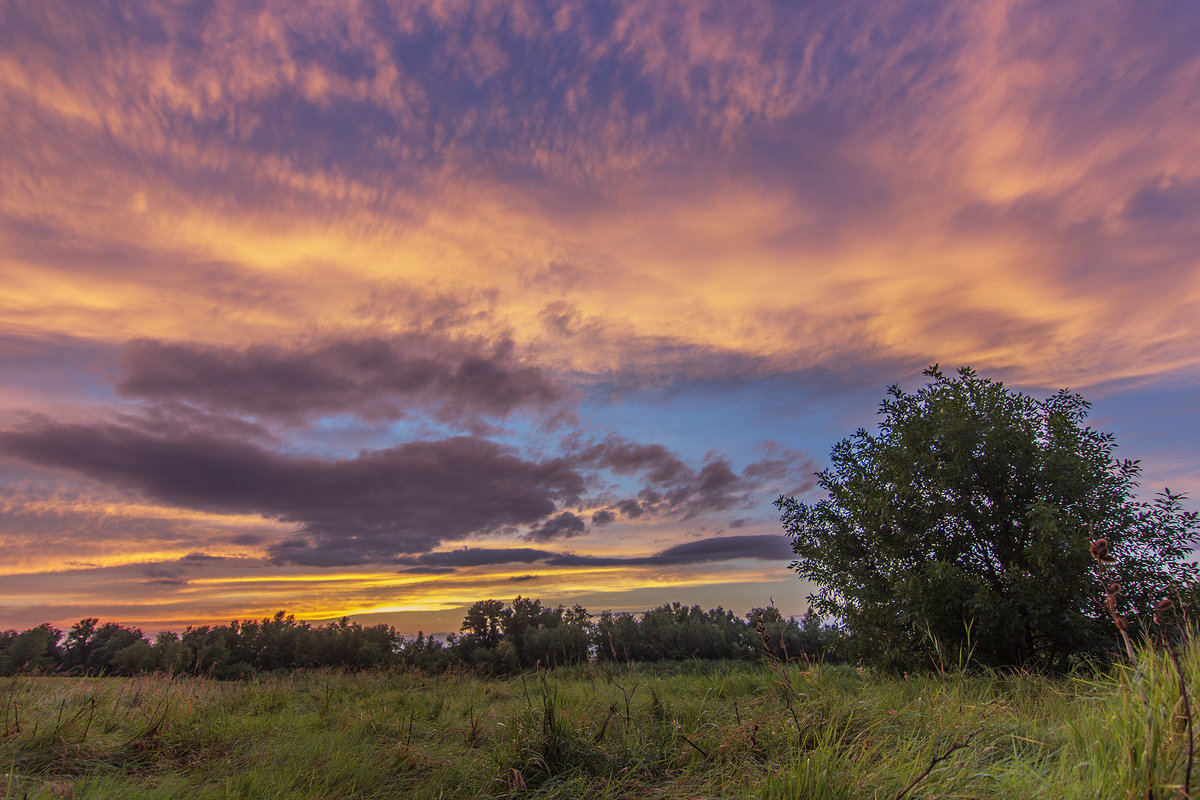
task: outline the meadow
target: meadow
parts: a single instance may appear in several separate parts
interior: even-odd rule
[[[1166,652],[1147,648],[1138,652],[1139,666],[1119,666],[1094,675],[1056,678],[938,668],[919,674],[880,674],[852,666],[701,661],[634,665],[596,662],[493,679],[465,671],[433,676],[418,670],[358,672],[302,671],[227,682],[198,677],[15,677],[0,679],[0,798],[415,798],[853,798],[1056,798],[1179,797],[1191,751],[1178,678]],[[1200,675],[1200,647],[1179,653],[1190,687]]]

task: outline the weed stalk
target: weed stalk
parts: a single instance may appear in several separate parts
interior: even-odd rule
[[[1187,738],[1187,754],[1183,786],[1181,788],[1180,797],[1184,800],[1191,800],[1190,786],[1194,755],[1194,745],[1193,722],[1186,685],[1186,679],[1173,641],[1169,631],[1163,631],[1162,637],[1177,677]],[[1163,618],[1173,614],[1175,609],[1174,603],[1168,598],[1160,602],[1156,610],[1156,619],[1161,631],[1163,628]]]
[[[951,744],[948,748],[931,760],[922,773],[915,777],[902,791],[895,795],[894,800],[901,800],[927,776],[931,773],[937,764],[945,760],[958,750],[966,748],[983,729],[982,725],[972,731],[964,738]]]
[[[780,642],[783,658],[781,659],[773,653],[771,636],[766,630],[764,618],[760,613],[756,625],[756,630],[761,638],[764,657],[769,665],[779,673],[779,686],[782,691],[786,709],[793,720],[798,736],[803,736],[804,730],[799,719],[793,700],[793,684],[790,674],[790,661],[782,633],[780,633]]]

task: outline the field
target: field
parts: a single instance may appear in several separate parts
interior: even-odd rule
[[[0,680],[0,798],[766,798],[1029,797],[1093,798],[1178,796],[1190,750],[1176,675],[1164,653],[1142,652],[1140,668],[1120,668],[1098,676],[1055,679],[936,670],[922,675],[883,676],[849,667],[701,662],[626,668],[594,664],[494,680],[466,674],[308,672],[235,682],[156,676],[133,678],[18,677]],[[1200,663],[1194,648],[1181,656],[1193,687]]]

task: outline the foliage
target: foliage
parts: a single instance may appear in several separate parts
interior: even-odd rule
[[[20,633],[14,630],[0,633],[0,674],[11,675],[20,672],[37,672],[54,668],[61,653],[58,643],[62,635],[60,631],[47,624],[43,624]]]
[[[541,600],[517,597],[509,605],[494,599],[478,601],[467,610],[458,636],[452,634],[444,641],[420,632],[416,638],[406,638],[387,625],[365,626],[345,620],[317,627],[282,611],[267,619],[232,621],[228,625],[188,627],[181,633],[161,631],[152,642],[139,630],[87,617],[71,627],[65,636],[47,624],[22,632],[0,632],[0,675],[39,673],[128,676],[157,671],[207,676],[225,680],[245,679],[258,674],[304,669],[335,668],[351,670],[410,667],[438,673],[466,666],[485,675],[587,663],[594,656],[603,661],[715,659],[752,659],[765,647],[780,657],[819,659],[837,657],[827,650],[837,633],[810,614],[801,622],[786,618],[774,607],[750,611],[745,622],[722,608],[706,611],[673,603],[639,614],[604,612],[596,624],[584,607],[546,606]],[[754,630],[759,618],[766,618],[772,642],[765,644]]]
[[[1082,657],[1101,657],[1114,641],[1088,545],[1095,538],[1106,537],[1115,557],[1109,576],[1119,582],[1132,609],[1143,610],[1199,577],[1195,562],[1185,562],[1198,539],[1196,514],[1183,511],[1180,495],[1165,491],[1149,504],[1136,499],[1138,462],[1114,458],[1114,437],[1083,425],[1090,405],[1081,395],[1062,390],[1043,401],[1015,392],[964,367],[949,378],[935,366],[925,371],[931,382],[913,394],[892,386],[881,405],[878,433],[861,429],[833,446],[831,468],[819,473],[819,484],[828,497],[812,505],[784,496],[777,501],[783,525],[794,544],[796,572],[818,586],[810,601],[818,612],[842,619],[861,658],[907,668],[952,651],[988,665],[1063,668]]]
[[[156,671],[211,676],[224,679],[244,678],[257,673],[303,668],[335,667],[351,669],[386,666],[395,662],[404,651],[403,638],[387,625],[367,627],[344,620],[325,626],[313,626],[281,611],[270,619],[235,621],[223,626],[188,627],[180,634],[164,630],[151,642],[141,630],[87,618],[72,626],[59,646],[62,633],[45,624],[23,632],[9,631],[0,633],[0,676],[27,673],[60,673],[90,675],[133,675]]]
[[[588,659],[588,648],[592,625],[587,610],[577,605],[569,610],[561,606],[547,607],[539,600],[517,596],[509,607],[499,600],[490,599],[476,602],[468,610],[461,627],[465,635],[450,642],[450,652],[464,663],[492,672],[529,668],[537,666],[547,667],[581,663]]]

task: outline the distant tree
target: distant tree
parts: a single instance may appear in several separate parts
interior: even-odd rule
[[[593,643],[597,659],[603,661],[626,662],[636,660],[650,660],[651,657],[646,647],[642,644],[641,629],[637,618],[631,613],[606,610],[600,613],[599,620],[593,632]]]
[[[415,639],[400,638],[396,646],[398,662],[403,666],[416,668],[429,672],[441,672],[459,663],[454,650],[432,636],[427,638],[421,630]]]
[[[468,610],[461,626],[460,631],[474,638],[476,644],[481,647],[492,648],[499,646],[506,615],[505,605],[501,600],[489,599],[475,602]]]
[[[132,674],[148,669],[147,665],[139,662],[134,653],[143,653],[142,649],[134,646],[141,644],[146,646],[145,654],[149,655],[149,644],[139,629],[127,628],[115,623],[106,623],[93,629],[92,635],[87,643],[87,655],[83,665],[85,671],[89,674]],[[131,647],[136,648],[118,660],[117,655]]]
[[[829,662],[837,660],[837,654],[831,651],[831,646],[838,640],[838,628],[823,624],[811,607],[800,620],[790,617],[785,619],[780,611],[772,605],[765,608],[754,608],[745,616],[753,630],[753,645],[758,652],[779,661]]]
[[[594,628],[594,624],[587,609],[578,604],[561,612],[562,624],[558,629],[560,643],[564,654],[564,663],[571,664],[588,662],[591,636]]]
[[[188,648],[181,640],[179,634],[172,631],[162,631],[157,636],[152,647],[153,662],[156,670],[173,674],[186,672],[192,663],[194,656]]]
[[[1113,458],[1114,437],[1083,425],[1090,405],[1081,395],[1062,390],[1043,400],[1015,392],[964,367],[951,378],[934,366],[924,372],[931,382],[913,394],[892,385],[881,405],[878,433],[861,429],[833,446],[831,467],[818,475],[827,497],[812,505],[784,496],[776,502],[784,529],[792,539],[797,574],[818,586],[810,602],[819,613],[840,618],[863,657],[897,665],[926,661],[936,647],[946,652],[973,650],[975,660],[992,665],[1063,668],[1075,657],[1103,654],[1114,642],[1089,548],[1091,540],[1105,538],[1116,560],[1109,568],[1131,610],[1143,609],[1199,576],[1196,563],[1187,561],[1198,539],[1196,514],[1183,511],[1180,495],[1165,491],[1149,504],[1136,498],[1138,462]]]
[[[60,666],[62,653],[58,645],[63,633],[49,624],[43,624],[37,627],[18,633],[10,631],[0,636],[0,675],[9,676],[21,673],[54,671]]]
[[[71,627],[67,633],[64,643],[64,666],[68,669],[80,671],[85,671],[88,667],[89,658],[94,648],[93,640],[99,622],[98,618],[85,618]]]
[[[135,675],[153,671],[157,669],[152,646],[146,638],[139,638],[120,649],[113,652],[108,660],[109,674],[122,675]]]

